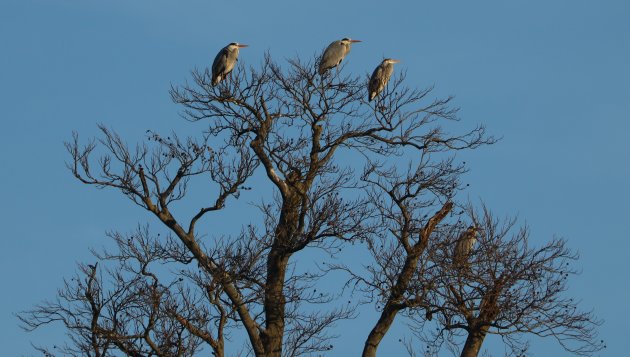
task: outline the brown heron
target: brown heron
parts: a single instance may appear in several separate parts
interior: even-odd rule
[[[457,264],[461,264],[467,261],[473,247],[477,240],[477,234],[479,230],[477,226],[471,225],[460,235],[456,242],[453,257],[453,261]]]

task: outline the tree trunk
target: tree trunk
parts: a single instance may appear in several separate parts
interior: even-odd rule
[[[266,326],[263,336],[263,344],[266,357],[281,357],[282,352],[285,321],[285,310],[286,300],[284,294],[284,289],[285,277],[289,259],[291,254],[287,251],[294,236],[297,228],[298,216],[299,196],[290,192],[285,196],[275,235],[274,243],[267,258],[267,276],[266,280],[264,304],[266,322]]]
[[[214,350],[214,353],[215,357],[224,357],[224,343],[221,339],[220,342],[219,340],[217,346]]]
[[[417,251],[409,254],[406,259],[405,263],[401,272],[395,285],[391,290],[391,293],[379,319],[366,340],[362,356],[365,357],[374,357],[379,344],[386,333],[392,324],[396,315],[401,308],[400,303],[404,294],[408,287],[409,283],[413,276],[414,271],[417,267],[420,252],[423,247],[418,247]]]
[[[293,189],[287,187],[283,196],[282,207],[276,228],[274,241],[267,257],[267,277],[265,289],[265,331],[261,334],[266,357],[282,357],[282,343],[284,336],[284,330],[286,299],[284,295],[284,282],[289,261],[291,243],[296,234],[299,220],[300,194]]]
[[[374,327],[371,331],[365,343],[365,344],[362,356],[365,357],[372,357],[376,356],[376,351],[382,339],[392,324],[397,313],[398,309],[393,306],[389,301],[383,311],[378,321]]]
[[[285,309],[286,301],[283,292],[285,275],[289,257],[281,254],[277,250],[272,248],[267,260],[267,285],[265,289],[265,299],[264,303],[266,322],[266,328],[263,337],[263,344],[266,357],[280,357],[282,352],[282,348],[285,320]]]
[[[486,335],[485,329],[481,331],[474,331],[470,332],[461,353],[460,357],[474,357],[478,356],[481,347]]]

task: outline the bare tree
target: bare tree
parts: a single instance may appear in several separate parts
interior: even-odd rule
[[[116,350],[131,356],[192,356],[206,343],[217,356],[223,356],[224,332],[229,316],[233,312],[230,306],[224,304],[217,298],[221,293],[218,286],[207,281],[185,279],[193,275],[188,271],[182,270],[174,275],[168,274],[170,280],[166,281],[156,270],[184,268],[191,262],[190,256],[170,237],[160,243],[151,237],[146,226],[130,235],[113,233],[109,235],[117,244],[117,251],[111,252],[95,253],[101,264],[80,265],[78,274],[66,282],[55,301],[44,303],[19,316],[25,328],[30,330],[54,321],[61,321],[69,332],[70,343],[63,346],[54,347],[56,351],[69,355],[84,356],[109,356]],[[48,355],[55,355],[54,351],[38,348]]]
[[[374,260],[364,269],[357,270],[345,265],[331,266],[335,270],[340,269],[350,274],[348,285],[354,286],[354,290],[359,290],[370,303],[376,302],[380,315],[365,342],[362,356],[375,356],[378,346],[399,313],[414,309],[425,309],[429,315],[433,307],[427,297],[433,288],[437,270],[430,243],[449,226],[449,218],[456,214],[454,200],[456,193],[463,188],[459,181],[460,177],[466,170],[464,164],[456,164],[451,156],[436,159],[442,148],[423,148],[416,162],[411,163],[403,172],[395,166],[385,167],[380,163],[370,162],[363,173],[362,180],[368,184],[367,189],[370,205],[378,213],[380,230],[367,239],[368,248]],[[480,143],[471,142],[465,148],[474,147]]]
[[[281,355],[287,299],[284,292],[288,262],[292,254],[309,246],[331,248],[328,237],[345,240],[367,239],[371,230],[364,222],[369,222],[370,212],[366,201],[359,200],[351,201],[343,198],[344,189],[358,186],[352,174],[352,165],[340,165],[333,159],[340,148],[362,156],[368,153],[385,158],[410,152],[423,153],[472,148],[487,142],[482,126],[462,136],[448,136],[434,121],[455,119],[455,110],[447,107],[450,98],[425,102],[430,90],[417,91],[402,87],[403,77],[393,82],[387,93],[373,106],[365,102],[365,83],[358,78],[334,76],[323,79],[318,76],[313,62],[290,61],[290,70],[285,72],[267,57],[261,73],[251,70],[249,76],[241,71],[229,87],[218,89],[208,86],[208,73],[194,73],[196,87],[186,86],[172,90],[174,99],[188,108],[186,114],[190,120],[210,119],[210,133],[227,133],[230,141],[247,141],[255,156],[278,191],[278,209],[273,214],[273,228],[267,260],[263,306],[265,327],[259,335],[265,355]]]
[[[527,247],[525,232],[510,239],[488,215],[479,223],[480,233],[469,260],[454,265],[452,257],[454,241],[464,231],[463,210],[456,200],[465,166],[455,161],[455,153],[495,142],[481,125],[461,134],[448,134],[442,124],[457,121],[457,109],[451,107],[451,98],[433,99],[431,88],[420,90],[405,87],[405,75],[393,78],[375,102],[366,101],[366,79],[344,75],[343,68],[320,78],[314,61],[290,60],[283,69],[267,55],[259,69],[238,67],[227,81],[213,87],[209,69],[192,71],[192,82],[171,88],[172,99],[183,107],[186,120],[207,122],[207,132],[199,139],[163,136],[149,131],[147,140],[133,147],[104,125],[100,138],[82,145],[76,133],[67,147],[71,157],[69,168],[80,182],[102,188],[113,188],[156,217],[170,234],[137,242],[114,237],[120,252],[96,254],[99,260],[113,262],[107,287],[96,268],[84,268],[81,283],[68,284],[59,294],[72,308],[59,302],[44,304],[21,317],[29,329],[61,319],[76,336],[66,350],[104,356],[112,349],[135,355],[189,355],[206,345],[222,356],[229,329],[237,326],[246,332],[249,343],[246,352],[258,356],[294,356],[331,350],[330,325],[354,315],[353,304],[334,304],[340,293],[317,291],[322,276],[338,268],[350,273],[350,282],[376,305],[381,315],[365,341],[363,356],[372,356],[399,312],[415,320],[420,335],[423,323],[439,323],[440,331],[430,337],[435,345],[456,335],[460,329],[469,333],[462,356],[477,355],[486,333],[500,333],[510,346],[518,347],[518,333],[555,336],[570,352],[587,353],[601,346],[593,341],[596,321],[591,314],[576,312],[575,302],[557,298],[567,288],[563,280],[570,271],[557,265],[576,258],[558,239],[537,250]],[[201,221],[239,197],[259,170],[274,193],[262,196],[258,208],[262,225],[243,220],[240,233],[226,236],[201,231]],[[364,242],[373,256],[365,272],[333,262],[346,243]],[[215,194],[189,216],[174,213],[173,202],[186,200],[199,184]],[[331,262],[325,269],[313,271],[293,258],[296,253],[313,248],[326,253]],[[142,310],[129,317],[114,309],[114,295],[146,300],[128,303]],[[150,263],[182,265],[164,278],[148,268]],[[86,315],[94,304],[108,314]],[[73,315],[83,319],[75,330]],[[578,347],[570,347],[570,341],[586,342]],[[313,310],[314,304],[328,308]]]
[[[567,295],[567,278],[577,272],[571,265],[578,259],[577,254],[566,247],[566,240],[554,239],[538,247],[530,247],[528,227],[517,228],[515,219],[499,220],[484,206],[477,215],[469,206],[467,212],[472,221],[471,225],[478,227],[477,241],[465,264],[460,263],[454,253],[457,240],[466,229],[464,223],[460,222],[434,242],[435,252],[432,257],[440,271],[434,275],[433,286],[427,299],[435,307],[434,312],[436,329],[424,326],[427,317],[423,314],[417,314],[413,317],[417,323],[416,330],[426,342],[435,347],[446,341],[455,351],[460,342],[456,337],[463,334],[465,341],[461,350],[461,357],[477,356],[487,334],[499,335],[516,356],[526,355],[527,347],[526,336],[553,337],[567,351],[582,355],[589,355],[606,347],[597,337],[596,327],[601,323],[592,313],[579,309],[579,300]]]

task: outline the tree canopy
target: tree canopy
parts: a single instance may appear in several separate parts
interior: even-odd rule
[[[517,227],[514,220],[500,221],[484,206],[460,198],[468,166],[457,158],[458,152],[496,143],[482,125],[463,130],[451,97],[435,98],[432,88],[416,89],[407,85],[404,73],[395,75],[374,101],[368,101],[367,78],[346,74],[342,67],[319,75],[316,60],[291,59],[280,65],[267,54],[258,68],[238,66],[227,80],[213,86],[211,69],[193,70],[191,82],[171,87],[171,98],[181,106],[184,119],[207,124],[206,130],[194,138],[148,132],[146,138],[131,145],[111,129],[101,125],[99,137],[84,142],[76,132],[66,146],[70,155],[68,166],[73,175],[84,184],[117,191],[156,218],[168,234],[160,234],[142,223],[134,233],[109,232],[117,248],[95,252],[96,264],[80,266],[76,276],[66,281],[56,298],[19,315],[26,330],[59,321],[68,329],[69,339],[59,350],[72,355],[189,356],[208,349],[218,356],[225,356],[227,344],[235,354],[262,356],[293,356],[325,353],[334,349],[335,322],[355,317],[358,304],[372,304],[380,315],[363,342],[363,356],[372,356],[396,319],[407,323],[424,348],[409,344],[410,354],[434,355],[444,347],[464,356],[477,356],[486,334],[500,334],[517,356],[526,352],[526,336],[552,336],[568,351],[586,355],[604,347],[596,337],[597,317],[580,309],[577,300],[566,296],[567,277],[576,271],[570,264],[578,258],[560,238],[536,248],[529,244],[527,227]],[[228,209],[243,191],[262,190],[257,206],[259,224],[245,216],[240,223],[213,221],[213,213]],[[454,248],[469,226],[480,227],[466,259],[454,259]],[[328,260],[313,267],[294,257],[303,250],[321,250]],[[234,225],[234,235],[219,235],[199,229],[201,221]],[[321,289],[328,275],[340,273],[346,280],[331,292]],[[203,201],[188,217],[172,207]],[[208,189],[211,196],[195,197],[198,185]],[[55,354],[48,347],[37,347],[46,353]],[[254,180],[265,180],[266,185],[252,184]],[[354,254],[354,263],[343,257]]]

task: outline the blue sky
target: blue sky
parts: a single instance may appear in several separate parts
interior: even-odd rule
[[[62,144],[75,129],[84,136],[95,135],[97,122],[114,128],[132,142],[141,139],[147,129],[193,133],[203,127],[181,120],[167,93],[171,83],[183,83],[191,69],[209,65],[219,49],[234,40],[251,46],[241,51],[241,63],[256,65],[267,50],[276,58],[314,55],[333,40],[348,36],[365,41],[353,47],[344,70],[368,74],[384,56],[403,60],[396,68],[407,71],[408,83],[421,87],[435,84],[437,93],[456,95],[455,104],[461,107],[462,130],[483,122],[493,134],[504,137],[500,143],[465,155],[472,169],[466,180],[472,185],[467,194],[473,200],[483,199],[496,213],[518,216],[530,225],[534,241],[542,242],[556,235],[569,239],[570,246],[580,251],[583,274],[573,279],[571,292],[606,321],[600,331],[609,348],[601,355],[622,356],[626,350],[627,321],[630,316],[629,242],[630,200],[630,2],[563,0],[551,1],[364,1],[360,2],[242,1],[66,1],[2,0],[0,7],[0,198],[0,222],[3,228],[0,243],[0,267],[4,288],[0,298],[0,340],[4,356],[31,355],[30,342],[54,341],[61,333],[55,328],[30,335],[21,331],[13,314],[54,295],[64,276],[72,275],[76,263],[90,258],[88,249],[105,244],[104,232],[111,229],[132,230],[138,222],[150,221],[147,214],[116,193],[85,187],[73,179],[63,163],[68,158]],[[362,340],[375,316],[368,311],[355,321],[340,327]],[[534,339],[532,351],[535,355],[566,355],[553,344]],[[382,352],[399,353],[396,341],[405,328],[399,323],[382,347]],[[492,342],[487,346],[492,355],[502,355],[501,345]],[[352,346],[340,347],[337,355],[357,355]],[[224,217],[238,222],[236,215]]]

